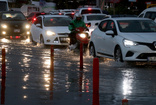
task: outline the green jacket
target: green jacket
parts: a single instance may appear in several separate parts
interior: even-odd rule
[[[70,31],[72,31],[76,28],[79,27],[83,27],[87,28],[86,25],[82,20],[78,21],[75,19],[76,20],[72,20],[70,25],[68,27]]]

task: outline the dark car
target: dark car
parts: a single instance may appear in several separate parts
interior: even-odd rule
[[[36,21],[36,17],[40,15],[46,15],[48,13],[40,12],[33,12],[27,16],[27,20],[31,23],[35,23],[33,22]]]
[[[18,11],[7,11],[3,12],[0,12],[0,37],[3,38],[8,38],[12,39],[14,38],[19,39],[24,38],[28,38],[30,34],[30,25],[26,18],[23,14],[22,12]]]

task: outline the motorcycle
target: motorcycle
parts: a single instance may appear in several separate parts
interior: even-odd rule
[[[87,50],[88,46],[89,38],[89,34],[85,31],[87,31],[87,29],[83,27],[79,27],[75,29],[76,36],[75,40],[76,39],[74,46],[73,50],[74,49],[79,49],[80,51],[80,46],[83,45],[83,52],[85,52]]]

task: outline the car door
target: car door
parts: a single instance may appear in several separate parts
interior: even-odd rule
[[[35,22],[34,25],[34,33],[33,34],[35,35],[33,35],[36,42],[40,42],[40,36],[42,33],[42,27],[43,29],[42,22],[42,18],[40,17],[38,17]]]
[[[97,36],[93,38],[96,39],[94,41],[97,54],[103,55],[105,52],[103,49],[105,49],[105,47],[106,47],[104,42],[105,40],[105,35],[106,37],[105,33],[106,27],[108,23],[108,20],[104,20],[106,21],[102,21],[99,25],[97,29],[96,29],[94,33],[97,34],[94,36]]]
[[[106,55],[110,57],[113,57],[114,53],[114,47],[116,44],[115,37],[116,39],[117,33],[115,23],[113,20],[109,20],[109,21],[106,28],[105,32],[104,36],[105,34],[104,39],[104,41],[102,41],[102,44],[106,46],[101,48],[103,49],[101,49],[103,53],[104,51]],[[107,35],[106,32],[108,31],[113,31],[114,33],[114,35]]]

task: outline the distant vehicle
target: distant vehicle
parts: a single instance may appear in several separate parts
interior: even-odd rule
[[[90,14],[95,13],[93,14],[98,13],[99,15],[99,13],[103,14],[102,10],[101,9],[101,8],[96,7],[92,6],[88,6],[86,7],[80,7],[76,9],[75,13],[84,14]]]
[[[33,12],[27,16],[27,20],[31,23],[34,23],[36,21],[36,17],[40,15],[46,15],[48,13],[42,12]]]
[[[36,44],[37,43],[41,43],[43,45],[68,45],[69,43],[69,39],[68,35],[70,32],[68,28],[68,26],[72,20],[72,19],[67,16],[61,15],[41,15],[39,16],[38,16],[36,21],[32,24],[30,31],[31,31],[31,36],[32,42]]]
[[[89,36],[91,36],[91,32],[97,27],[98,23],[102,21],[103,19],[111,17],[109,15],[103,14],[83,14],[82,17],[82,19],[85,23],[89,30]]]
[[[40,12],[41,11],[39,6],[31,5],[23,5],[21,8],[21,12],[26,16],[28,16],[30,13],[35,12]]]
[[[142,11],[138,16],[138,17],[149,18],[153,20],[155,20],[156,18],[156,7],[150,7],[152,8],[148,8]]]
[[[66,15],[72,18],[73,20],[75,13],[73,12],[65,12],[64,15]]]
[[[4,12],[0,12],[0,25],[1,23],[0,30],[0,36],[1,38],[14,39],[24,39],[22,38],[26,39],[29,38],[30,32],[30,25],[26,19],[26,18],[23,14],[22,12],[18,11],[6,11]]]
[[[98,26],[92,33],[89,46],[90,55],[94,56],[94,57],[98,56],[101,57],[105,57],[114,59],[117,61],[122,61],[120,62],[127,61],[146,61],[144,62],[151,61],[156,61],[156,23],[154,22],[150,19],[145,18],[129,17],[122,17],[118,18],[109,18],[102,20]]]
[[[57,11],[62,12],[75,12],[76,9],[60,9]]]
[[[0,0],[0,11],[9,11],[8,0]]]

